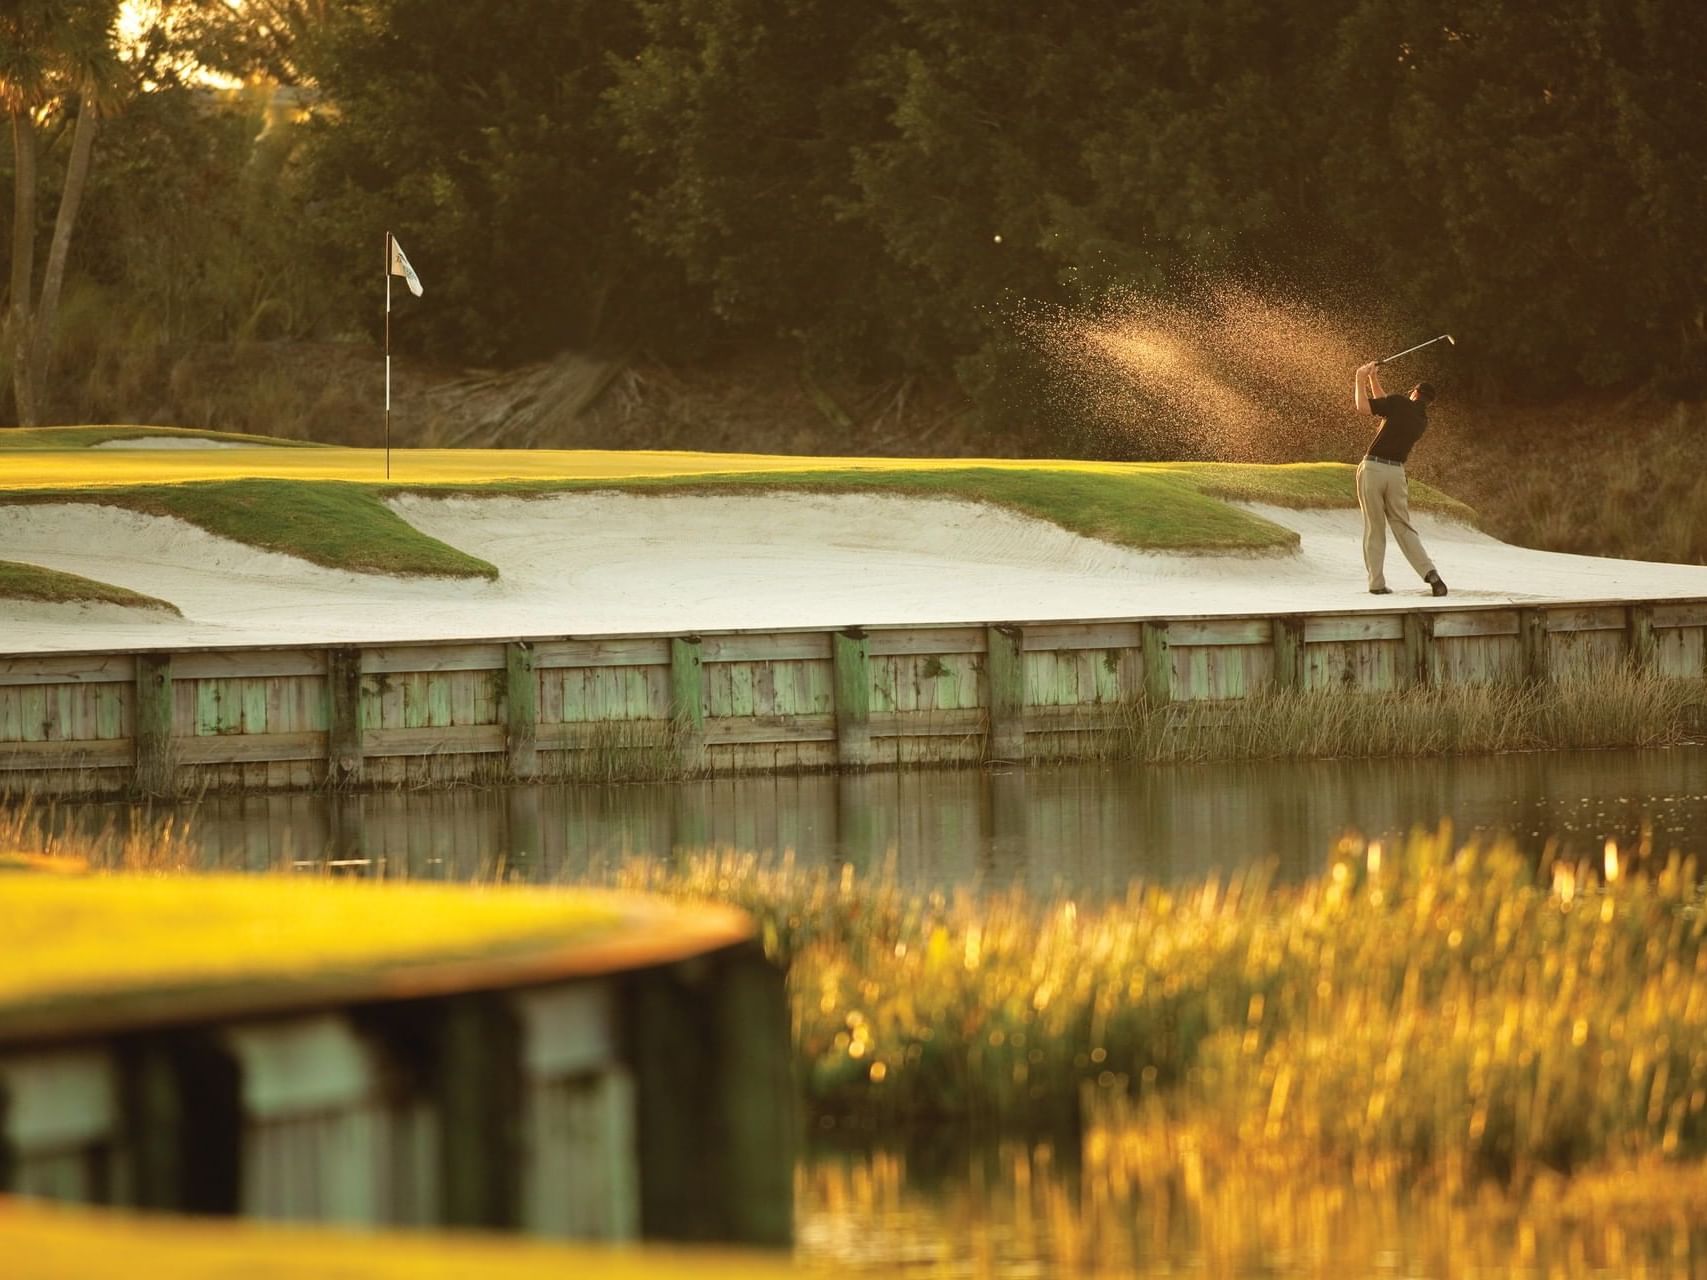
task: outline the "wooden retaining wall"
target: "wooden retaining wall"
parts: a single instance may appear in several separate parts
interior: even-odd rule
[[[196,985],[173,980],[89,998],[0,1006],[0,1193],[122,1207],[305,1222],[517,1230],[538,1236],[613,1241],[660,1239],[787,1245],[791,1241],[796,1099],[784,974],[766,960],[746,918],[712,908],[657,911],[592,942],[494,948],[491,957],[450,956],[350,973],[300,991],[278,981]]]
[[[54,795],[298,789],[328,786],[812,770],[1072,756],[1082,735],[1108,728],[1133,701],[1231,699],[1273,688],[1393,690],[1413,685],[1544,680],[1624,657],[1663,674],[1700,679],[1707,671],[1707,599],[1337,613],[589,638],[549,638],[325,648],[244,648],[0,656],[0,788]]]

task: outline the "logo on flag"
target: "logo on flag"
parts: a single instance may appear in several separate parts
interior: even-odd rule
[[[423,290],[420,282],[396,238],[393,235],[390,239],[390,257],[389,268],[390,274],[404,277],[411,294],[417,297],[422,296]]]

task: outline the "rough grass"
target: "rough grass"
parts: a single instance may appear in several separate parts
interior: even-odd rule
[[[73,574],[17,562],[0,561],[0,598],[51,603],[104,603],[130,607],[157,609],[177,614],[179,610],[169,602],[124,588]]]
[[[1340,689],[1264,691],[1239,699],[1158,706],[1141,701],[1126,705],[1113,728],[1091,730],[1090,757],[1172,763],[1233,760],[1416,757],[1545,749],[1652,748],[1679,745],[1695,731],[1703,696],[1701,681],[1660,675],[1615,662],[1542,683],[1453,685],[1374,694]]]
[[[1526,1187],[1539,1177],[1643,1160],[1674,1162],[1707,1157],[1707,979],[1707,927],[1694,864],[1647,848],[1609,851],[1604,865],[1531,864],[1512,845],[1455,848],[1445,832],[1416,836],[1402,849],[1342,842],[1323,875],[1300,886],[1276,887],[1262,870],[1177,891],[1136,883],[1124,900],[1097,907],[1015,891],[997,897],[908,893],[891,879],[763,864],[750,856],[704,855],[676,870],[635,862],[621,876],[625,885],[735,901],[760,920],[772,951],[790,966],[797,1053],[811,1108],[821,1116],[892,1120],[958,1116],[996,1123],[1094,1123],[1142,1144],[1152,1177],[1256,1162],[1269,1169]]]

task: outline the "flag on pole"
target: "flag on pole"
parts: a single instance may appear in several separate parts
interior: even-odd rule
[[[420,281],[405,255],[394,234],[390,239],[390,259],[389,268],[390,274],[404,277],[411,293],[417,297],[422,296],[423,291]]]

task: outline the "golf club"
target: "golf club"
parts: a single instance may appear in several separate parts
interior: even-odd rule
[[[1455,339],[1449,334],[1442,334],[1376,362],[1379,365],[1383,365],[1410,353],[1443,340],[1455,346]]]

